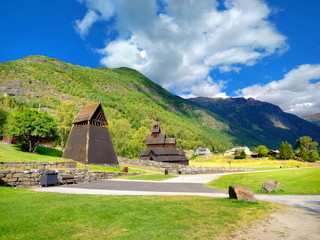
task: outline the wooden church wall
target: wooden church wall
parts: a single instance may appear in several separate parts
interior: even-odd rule
[[[116,164],[118,163],[116,155],[108,128],[104,127],[94,126],[96,125],[90,125],[89,128],[89,132],[88,153],[88,164],[92,163],[103,164],[107,163],[110,164]]]
[[[63,158],[70,158],[74,160],[82,162],[82,163],[86,163],[86,153],[87,137],[87,133],[89,129],[89,125],[85,125],[81,126],[73,127],[71,131],[63,154]]]

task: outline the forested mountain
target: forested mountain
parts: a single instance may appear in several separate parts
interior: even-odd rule
[[[228,134],[229,124],[208,111],[196,106],[196,105],[170,93],[135,70],[126,68],[111,69],[104,67],[93,68],[77,66],[54,59],[41,56],[31,56],[18,60],[0,64],[0,93],[12,96],[11,100],[28,105],[35,108],[39,107],[54,114],[63,101],[71,101],[81,106],[94,102],[101,101],[110,124],[115,130],[115,136],[122,142],[121,146],[126,146],[134,133],[142,127],[150,129],[156,114],[162,127],[170,138],[174,136],[187,148],[206,146],[215,147],[221,150],[230,147],[237,142]],[[120,133],[123,128],[125,133]],[[124,119],[128,121],[119,121]]]
[[[201,98],[189,99],[199,106],[209,110],[230,123],[232,132],[238,132],[239,142],[242,142],[241,135],[250,136],[252,142],[263,143],[267,146],[277,147],[280,142],[286,140],[294,146],[295,142],[299,136],[312,136],[314,140],[319,141],[320,139],[320,128],[300,118],[295,115],[283,112],[278,106],[269,103],[256,100],[252,98],[247,99],[241,98],[215,99],[199,97]]]
[[[40,56],[30,56],[25,58],[0,64],[0,90],[3,96],[8,96],[1,98],[2,104],[18,104],[41,109],[49,112],[55,115],[61,104],[67,101],[82,106],[94,102],[101,101],[113,132],[114,141],[120,146],[124,146],[135,139],[135,134],[150,128],[155,114],[169,137],[175,137],[187,148],[206,146],[222,151],[235,145],[246,145],[250,147],[255,147],[262,144],[270,148],[279,148],[281,141],[288,140],[292,145],[300,136],[309,135],[316,140],[320,140],[320,128],[293,115],[282,112],[280,108],[270,104],[257,101],[251,99],[247,100],[238,98],[226,99],[216,99],[200,98],[188,100],[183,99],[170,93],[135,70],[127,68],[112,69],[104,67],[92,68],[79,66],[63,62],[56,59]]]
[[[320,113],[318,113],[316,114],[311,115],[300,117],[303,119],[319,126],[320,126]]]

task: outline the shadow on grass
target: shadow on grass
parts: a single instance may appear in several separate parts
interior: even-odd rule
[[[63,151],[57,149],[45,147],[41,146],[38,146],[37,149],[36,153],[40,155],[50,156],[57,157],[62,157]],[[22,150],[21,145],[13,145],[13,149],[18,151],[25,152],[27,152]]]

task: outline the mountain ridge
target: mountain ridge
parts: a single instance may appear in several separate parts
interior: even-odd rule
[[[320,126],[320,113],[317,113],[315,114],[303,116],[301,118],[312,123],[317,125]]]
[[[232,98],[224,99],[214,98],[216,99],[200,97],[198,98],[188,99],[193,102],[194,102],[199,106],[207,109],[213,112],[230,123],[236,126],[243,131],[248,131],[247,133],[255,139],[256,133],[266,139],[267,145],[273,145],[272,141],[279,142],[286,140],[292,144],[294,144],[298,136],[305,136],[303,135],[313,136],[314,140],[319,141],[319,127],[316,126],[304,120],[293,114],[283,112],[280,107],[270,103],[264,102],[251,98],[247,99],[243,98]]]
[[[255,147],[262,145],[275,149],[279,148],[281,141],[288,140],[292,145],[299,137],[310,134],[315,140],[320,140],[320,127],[316,127],[310,123],[295,116],[287,115],[277,106],[252,99],[247,100],[242,98],[218,99],[209,100],[204,98],[192,99],[184,99],[172,94],[137,71],[129,68],[121,68],[113,69],[105,67],[92,68],[79,66],[63,62],[56,59],[43,56],[31,56],[15,61],[0,63],[0,91],[33,107],[41,106],[54,112],[63,101],[73,101],[79,106],[98,101],[102,102],[109,121],[115,121],[124,118],[128,120],[133,130],[137,130],[143,126],[150,129],[155,113],[169,136],[174,137],[187,148],[206,146],[222,151],[233,146],[244,145]],[[264,121],[252,118],[252,111],[260,107],[270,112],[260,116]],[[277,133],[274,128],[275,124],[280,135],[275,137]],[[249,114],[240,114],[241,111]],[[297,122],[296,126],[293,121]]]

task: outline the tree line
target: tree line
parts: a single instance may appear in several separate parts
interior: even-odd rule
[[[62,102],[54,112],[49,109],[36,110],[35,108],[38,103],[31,101],[28,107],[24,102],[20,102],[16,98],[0,98],[0,136],[7,135],[12,138],[15,138],[18,143],[21,144],[23,150],[30,152],[36,152],[39,144],[50,141],[54,142],[55,145],[64,148],[71,130],[73,120],[80,109],[74,102]],[[151,132],[144,125],[135,130],[128,119],[121,118],[119,119],[114,118],[109,121],[109,129],[117,155],[132,158],[138,158],[141,151],[146,148],[145,142],[147,134]],[[295,143],[296,151],[294,152],[291,144],[286,141],[281,143],[279,159],[291,159],[296,156],[305,161],[313,162],[319,160],[319,154],[318,143],[307,136],[302,136]],[[261,145],[256,149],[260,156],[265,157],[268,153],[267,147]],[[199,147],[190,143],[186,145],[189,149]],[[237,157],[241,159],[245,158],[245,153],[239,153]],[[215,146],[208,146],[211,150],[216,151]]]
[[[320,151],[320,147],[319,149],[317,148],[319,144],[315,141],[312,141],[312,138],[308,136],[304,136],[297,139],[295,145],[296,149],[294,152],[292,145],[290,144],[286,141],[282,141],[279,150],[279,158],[283,160],[285,160],[292,159],[296,157],[304,161],[313,162],[319,160]],[[256,150],[256,151],[261,157],[265,157],[268,155],[269,151],[266,146],[260,145]]]

